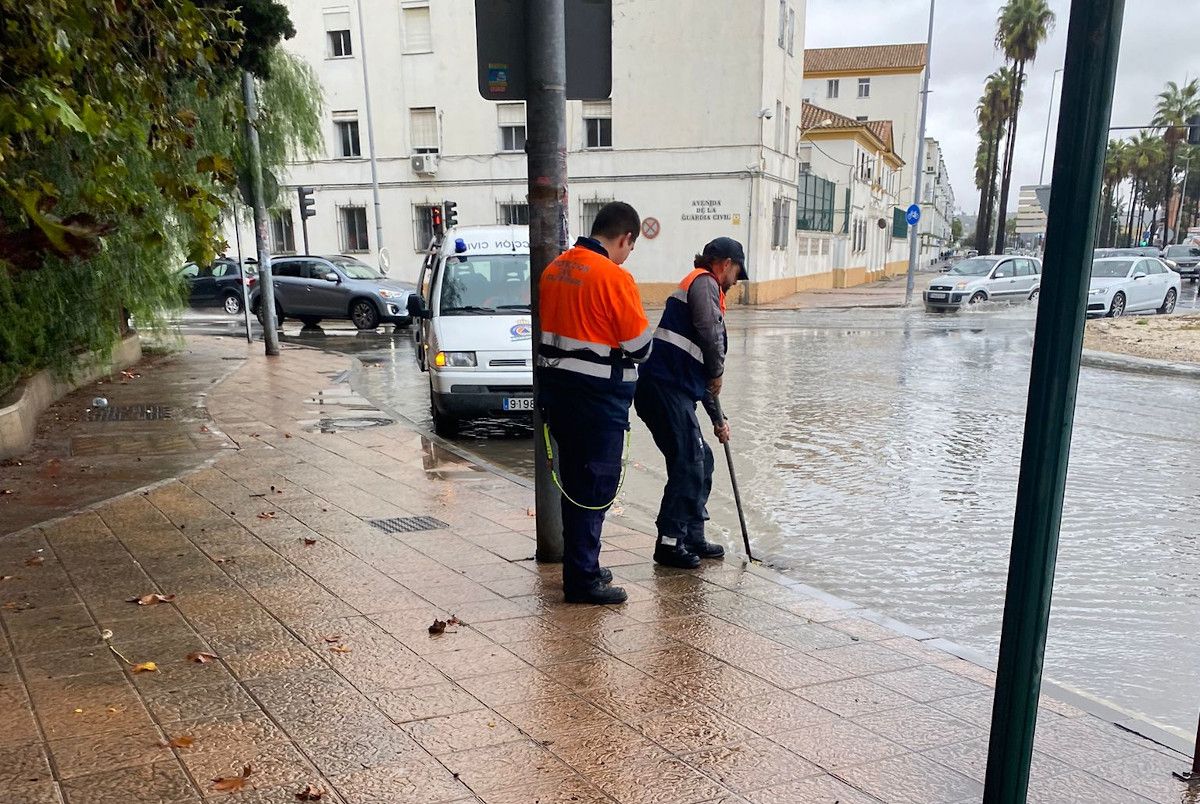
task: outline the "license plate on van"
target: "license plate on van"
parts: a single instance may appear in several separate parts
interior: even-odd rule
[[[517,398],[505,398],[503,401],[503,410],[508,411],[534,411],[533,397],[519,397]]]

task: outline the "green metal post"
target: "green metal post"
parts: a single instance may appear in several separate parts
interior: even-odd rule
[[[1069,25],[1055,158],[1039,307],[1037,316],[1025,427],[983,803],[987,804],[1023,804],[1027,794],[1079,370],[1092,256],[1092,248],[1125,0],[1072,0]]]

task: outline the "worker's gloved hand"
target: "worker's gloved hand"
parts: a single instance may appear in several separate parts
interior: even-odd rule
[[[707,388],[708,393],[715,398],[720,394],[722,387],[723,376],[717,376],[719,377],[712,378],[708,381]]]
[[[728,420],[714,426],[714,432],[720,444],[728,443],[732,435]]]

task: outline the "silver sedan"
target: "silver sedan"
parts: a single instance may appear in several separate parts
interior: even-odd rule
[[[1035,258],[1012,255],[996,255],[970,258],[957,263],[947,272],[935,278],[922,296],[927,311],[956,310],[967,304],[973,305],[988,301],[1024,301],[1036,299],[1040,291],[1041,262]]]
[[[1112,257],[1093,260],[1087,308],[1088,316],[1120,317],[1128,313],[1147,313],[1154,312],[1168,314],[1174,311],[1181,290],[1181,279],[1179,274],[1169,269],[1160,259],[1152,257]]]

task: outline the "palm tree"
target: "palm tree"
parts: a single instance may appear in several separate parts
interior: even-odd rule
[[[1166,144],[1166,163],[1164,175],[1165,201],[1165,217],[1161,243],[1163,247],[1167,246],[1170,202],[1172,195],[1176,153],[1180,142],[1184,139],[1184,126],[1191,117],[1200,114],[1200,79],[1194,79],[1182,87],[1172,80],[1168,82],[1164,91],[1159,94],[1156,109],[1156,114],[1152,121],[1152,125],[1166,127],[1162,136]]]
[[[999,202],[996,252],[1002,254],[1005,238],[1005,221],[1011,181],[1018,117],[1021,104],[1026,65],[1035,60],[1039,45],[1047,38],[1056,18],[1045,0],[1009,0],[998,15],[996,42],[997,47],[1002,50],[1012,66],[1012,100]]]
[[[1116,228],[1111,224],[1117,215],[1118,203],[1116,196],[1117,187],[1124,179],[1127,173],[1128,143],[1124,140],[1116,139],[1110,141],[1106,152],[1103,173],[1103,195],[1102,212],[1097,243],[1103,246],[1112,246]]]
[[[975,248],[982,254],[990,253],[992,216],[995,201],[996,181],[1001,141],[1005,133],[1007,121],[1010,115],[1011,93],[1011,78],[1007,68],[1002,68],[989,75],[976,110],[980,139],[976,162],[976,186],[981,191],[979,211],[976,227]]]
[[[1156,188],[1150,179],[1158,175],[1165,158],[1164,142],[1159,138],[1145,131],[1140,131],[1129,144],[1127,165],[1132,185],[1132,192],[1129,207],[1128,232],[1129,239],[1127,245],[1134,246],[1139,242],[1138,235],[1134,228],[1136,220],[1139,224],[1143,220],[1147,206],[1151,200],[1155,200]]]

